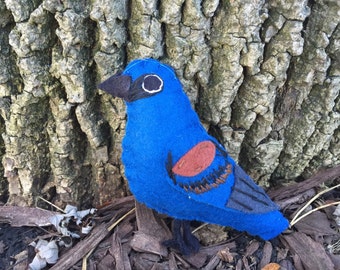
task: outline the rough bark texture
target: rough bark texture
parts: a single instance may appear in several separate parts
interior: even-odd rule
[[[320,168],[334,166],[340,162],[340,100],[339,96],[340,80],[340,2],[336,0],[305,1],[297,0],[252,1],[184,0],[86,0],[82,1],[64,0],[0,0],[0,130],[2,134],[0,150],[3,165],[0,182],[0,199],[19,205],[34,204],[38,194],[61,205],[67,202],[81,205],[102,203],[115,197],[124,196],[128,191],[120,158],[126,118],[124,103],[96,89],[96,84],[124,67],[130,59],[153,57],[173,65],[194,106],[208,130],[219,139],[260,184],[267,186],[281,179],[289,180],[308,176]]]

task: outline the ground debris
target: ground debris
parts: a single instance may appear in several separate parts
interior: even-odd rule
[[[275,263],[270,263],[261,268],[261,270],[280,270],[281,266],[279,264]]]
[[[55,266],[48,265],[43,269],[84,269],[93,270],[116,269],[130,270],[149,269],[175,270],[190,269],[200,269],[273,270],[340,269],[340,241],[339,228],[333,215],[336,207],[334,206],[320,210],[316,209],[319,204],[339,201],[339,187],[319,197],[317,201],[310,204],[310,209],[318,210],[301,219],[279,237],[270,241],[264,241],[246,234],[225,228],[193,222],[192,228],[200,238],[202,246],[198,253],[188,256],[184,256],[171,249],[166,248],[160,243],[171,238],[170,225],[172,219],[159,214],[136,202],[132,196],[118,199],[98,208],[96,213],[84,213],[91,216],[85,220],[93,224],[93,229],[87,235],[80,233],[80,238],[72,241],[69,245],[59,246],[59,258]],[[27,251],[15,262],[15,254],[19,254],[22,249],[8,256],[11,244],[5,231],[15,229],[25,231],[35,228],[39,230],[40,234],[39,239],[32,235],[29,240],[21,237],[20,241],[27,246],[34,240],[45,239],[49,241],[59,237],[58,246],[64,236],[56,232],[50,221],[51,216],[55,217],[56,212],[32,208],[12,208],[7,205],[5,209],[0,207],[0,221],[8,223],[18,228],[13,228],[6,224],[0,225],[0,269],[4,269],[1,264],[5,257],[13,265],[13,269],[25,269],[34,257],[29,259]],[[283,212],[290,219],[316,194],[323,189],[320,185],[334,186],[339,183],[339,171],[336,167],[324,171],[305,181],[306,184],[297,183],[270,193],[284,207]],[[51,226],[43,230],[39,226]],[[73,208],[73,214],[78,212]],[[17,217],[24,212],[23,217]],[[72,220],[78,219],[73,216]],[[80,221],[85,217],[81,216]]]
[[[42,227],[51,225],[51,218],[59,213],[55,212],[38,208],[27,207],[17,206],[0,206],[0,223],[9,223],[12,227],[33,226],[37,226]]]
[[[263,247],[263,253],[262,258],[260,262],[260,267],[261,269],[265,267],[266,265],[270,264],[272,254],[273,250],[273,248],[272,244],[268,241],[266,241]]]
[[[169,229],[161,218],[150,209],[146,207],[146,206],[136,202],[136,219],[138,230],[134,235],[131,241],[131,247],[135,250],[139,252],[149,252],[161,256],[166,257],[168,254],[167,248],[161,244],[162,242],[171,238],[171,233]]]
[[[36,252],[36,254],[33,260],[29,265],[29,269],[34,270],[40,270],[44,268],[48,264],[54,264],[57,262],[58,258],[58,247],[55,240],[51,241],[50,242],[42,239],[39,239],[37,243],[33,241],[30,245],[34,247]]]
[[[316,187],[327,181],[332,181],[340,177],[340,166],[335,166],[337,167],[322,170],[310,178],[298,183],[293,184],[277,189],[278,188],[268,191],[268,195],[277,203],[281,203],[287,199],[289,199],[297,195],[299,196],[303,193]]]
[[[323,245],[315,241],[310,237],[303,233],[295,232],[288,235],[281,236],[283,242],[291,252],[293,255],[297,255],[301,261],[304,268],[310,270],[331,269],[335,269],[335,267],[329,256],[327,255]]]
[[[299,232],[304,233],[308,235],[313,236],[314,239],[317,239],[318,237],[322,237],[326,235],[336,235],[337,231],[332,228],[331,224],[331,220],[328,219],[326,214],[323,212],[318,211],[311,214],[307,216],[299,222],[295,224],[295,227]]]

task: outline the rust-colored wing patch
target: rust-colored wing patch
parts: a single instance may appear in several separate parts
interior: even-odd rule
[[[178,161],[172,168],[173,173],[181,176],[190,177],[194,176],[200,173],[208,167],[213,161],[215,157],[216,148],[213,142],[209,141],[203,141],[196,145],[191,149],[182,157]]]

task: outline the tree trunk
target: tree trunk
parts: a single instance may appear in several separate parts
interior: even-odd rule
[[[340,2],[336,0],[307,1],[295,0],[252,1],[182,0],[82,0],[0,0],[0,61],[1,153],[4,177],[0,179],[0,200],[19,205],[33,205],[39,195],[59,205],[70,203],[84,206],[102,203],[116,197],[124,196],[129,192],[120,158],[126,118],[124,102],[96,89],[97,83],[125,67],[128,61],[137,58],[154,57],[173,66],[202,121],[208,130],[226,146],[232,156],[264,187],[279,182],[305,178],[322,167],[330,167],[339,164],[340,148],[340,100],[339,96],[340,82]]]

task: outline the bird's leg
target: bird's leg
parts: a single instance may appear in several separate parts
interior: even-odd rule
[[[167,247],[173,248],[179,251],[184,255],[189,255],[193,253],[197,253],[200,247],[199,241],[198,240],[191,232],[190,225],[190,221],[180,220],[175,219],[172,224],[172,230],[173,238],[169,240],[163,242],[163,244]]]
[[[190,221],[182,221],[183,236],[184,240],[184,241],[189,248],[192,253],[196,253],[198,252],[200,248],[200,244],[198,239],[192,234],[190,226]]]

